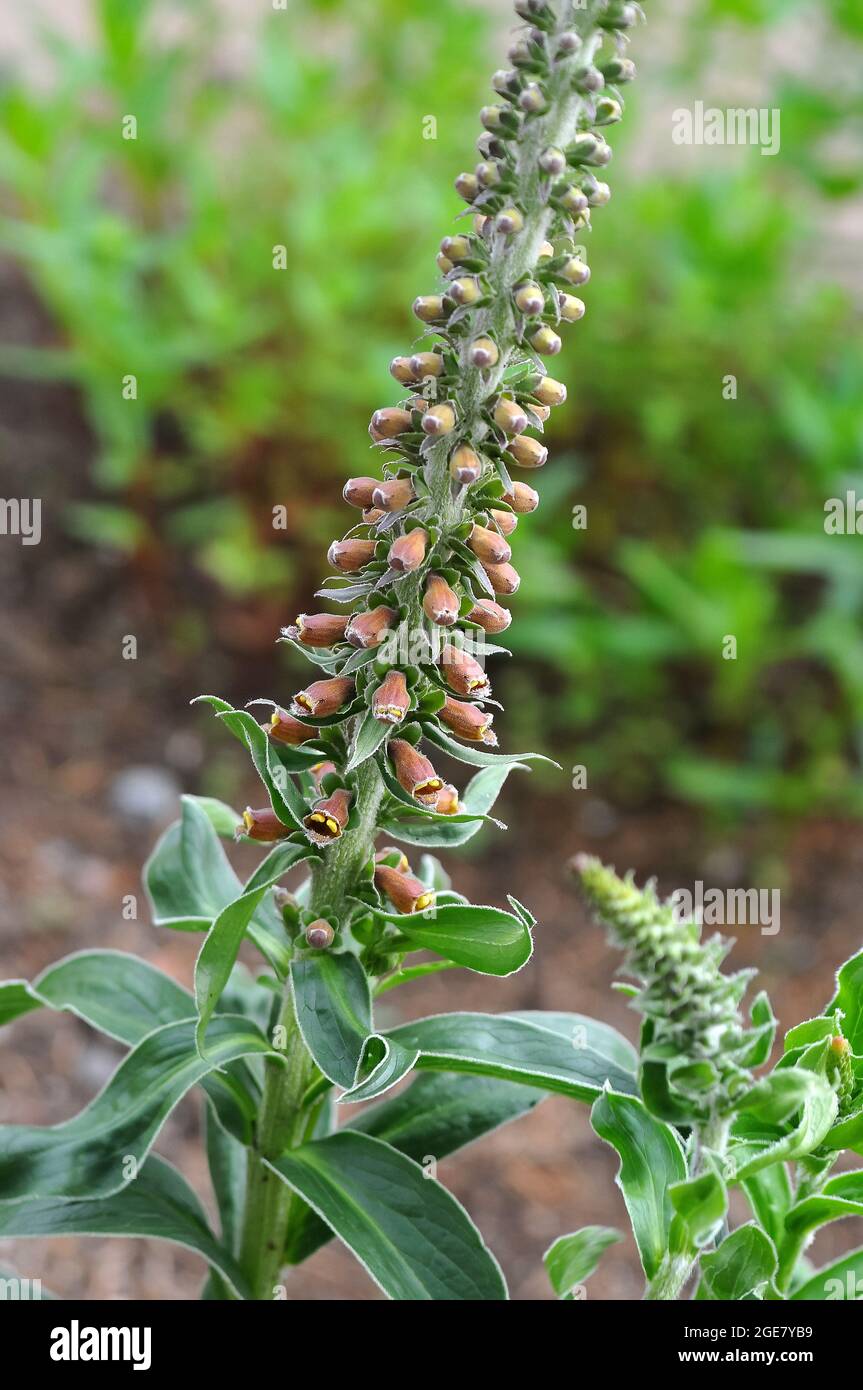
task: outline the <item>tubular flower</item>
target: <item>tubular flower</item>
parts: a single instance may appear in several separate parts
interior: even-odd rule
[[[405,717],[410,707],[410,699],[404,672],[392,668],[374,692],[372,700],[372,711],[374,718],[382,722],[393,724],[400,723]]]
[[[506,596],[515,594],[520,586],[520,577],[512,565],[507,563],[497,564],[484,563],[484,568],[495,594]]]
[[[409,478],[391,480],[377,484],[372,495],[372,506],[384,513],[401,511],[415,499],[413,484]]]
[[[347,624],[344,635],[347,641],[356,648],[369,649],[380,645],[398,620],[398,611],[383,604],[373,609],[353,615]]]
[[[430,621],[440,626],[452,626],[458,619],[460,605],[458,597],[442,575],[432,573],[427,578],[423,603],[423,610]]]
[[[498,563],[508,562],[511,557],[511,548],[505,539],[500,533],[476,524],[472,528],[468,541],[469,547],[481,562]]]
[[[442,666],[447,683],[456,694],[479,698],[489,693],[490,688],[487,676],[475,658],[463,649],[449,644],[444,649],[442,656]]]
[[[243,828],[237,833],[244,834],[249,838],[262,843],[268,843],[284,839],[292,833],[292,829],[281,821],[273,810],[269,807],[258,809],[247,807],[243,813]]]
[[[440,719],[452,732],[462,739],[482,742],[493,746],[497,745],[497,738],[492,729],[493,715],[479,709],[477,705],[457,700],[448,696],[440,712]]]
[[[510,611],[491,599],[484,598],[479,600],[467,615],[467,620],[477,624],[489,635],[495,635],[507,629],[511,624],[512,616]]]
[[[379,486],[379,480],[372,477],[364,476],[350,479],[346,482],[343,489],[343,497],[349,505],[362,509],[368,509],[372,504],[372,500],[375,488]]]
[[[432,906],[435,896],[434,892],[412,874],[399,871],[386,865],[380,864],[375,868],[374,875],[375,887],[388,898],[399,913],[410,914],[423,911]]]
[[[449,815],[458,814],[461,809],[458,790],[453,784],[445,784],[438,794],[435,803],[435,809],[438,814]]]
[[[425,558],[428,539],[427,532],[421,528],[417,528],[399,537],[392,545],[389,552],[389,564],[392,569],[406,574],[417,570],[423,563]]]
[[[325,614],[317,614],[311,615],[301,614],[297,617],[296,624],[285,629],[285,634],[310,647],[329,647],[344,638],[348,619],[344,616]]]
[[[309,814],[302,821],[310,840],[317,845],[326,845],[340,838],[347,825],[352,796],[348,790],[340,788],[324,799],[316,803]]]
[[[392,738],[389,743],[389,751],[397,779],[402,787],[417,800],[426,805],[434,805],[438,796],[444,785],[429,759],[422,754],[410,743],[403,739]]]
[[[299,746],[309,740],[317,737],[319,731],[299,721],[280,708],[275,708],[271,716],[271,720],[267,730],[268,734],[274,741],[293,746]]]
[[[351,538],[346,538],[332,542],[328,552],[328,560],[332,566],[346,573],[357,573],[374,558],[375,548],[375,541],[367,539]]]
[[[354,681],[348,678],[334,678],[314,682],[293,697],[292,708],[297,715],[310,715],[314,717],[325,717],[338,713],[354,693]]]

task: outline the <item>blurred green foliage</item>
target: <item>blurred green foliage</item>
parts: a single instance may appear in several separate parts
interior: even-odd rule
[[[540,737],[617,800],[669,793],[736,815],[756,811],[863,810],[859,778],[863,708],[863,537],[825,534],[824,501],[863,487],[863,355],[859,333],[860,284],[848,248],[861,223],[863,10],[852,0],[697,0],[653,2],[650,28],[637,34],[640,81],[627,90],[627,119],[613,134],[612,205],[595,216],[587,313],[555,374],[570,382],[570,404],[555,422],[553,460],[542,480],[543,509],[519,529],[517,559],[524,578],[511,635],[517,661],[500,678],[513,737]],[[372,408],[397,398],[385,365],[411,341],[410,299],[435,287],[433,252],[459,210],[452,175],[472,163],[477,109],[501,51],[510,6],[441,0],[420,10],[396,0],[298,0],[244,27],[248,43],[234,57],[214,0],[165,7],[154,0],[93,0],[94,41],[72,46],[46,27],[40,41],[54,68],[49,85],[6,74],[0,102],[0,154],[6,174],[0,244],[21,261],[59,328],[57,348],[29,352],[6,345],[0,356],[5,371],[58,376],[78,382],[97,441],[92,493],[70,518],[79,535],[103,545],[188,551],[229,592],[307,596],[321,569],[322,546],[343,522],[334,478],[369,468],[365,426]],[[673,145],[671,112],[702,100],[706,106],[769,106],[781,110],[781,152]],[[276,503],[287,506],[287,534],[271,527]],[[121,139],[125,115],[136,115],[138,140]],[[572,528],[573,505],[587,506],[587,529]],[[139,381],[136,402],[121,396],[128,373]],[[273,269],[273,248],[284,245],[287,269]]]

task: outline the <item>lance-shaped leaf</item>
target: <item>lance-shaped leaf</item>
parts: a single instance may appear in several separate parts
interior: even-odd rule
[[[531,1110],[544,1098],[543,1093],[531,1087],[490,1078],[427,1073],[416,1077],[406,1089],[352,1117],[348,1127],[385,1141],[419,1163],[431,1155],[440,1160]],[[299,1264],[332,1238],[332,1230],[306,1205],[292,1217],[285,1257],[287,1264]]]
[[[586,1281],[597,1268],[605,1249],[622,1239],[621,1233],[613,1228],[598,1226],[587,1226],[576,1232],[559,1237],[545,1252],[543,1259],[550,1282],[555,1292],[560,1298],[570,1298],[572,1289]]]
[[[676,1214],[677,1230],[685,1232],[685,1244],[698,1247],[705,1245],[712,1239],[726,1216],[728,1205],[727,1187],[715,1166],[698,1175],[671,1185],[668,1190],[672,1206]]]
[[[842,965],[837,974],[837,987],[833,998],[825,1010],[825,1014],[831,1015],[839,1009],[843,1015],[842,1026],[844,1035],[850,1043],[854,1053],[863,1055],[863,950]]]
[[[513,1016],[455,1013],[419,1019],[389,1031],[388,1036],[407,1049],[417,1049],[421,1054],[416,1064],[419,1069],[465,1072],[520,1082],[589,1102],[595,1099],[606,1083],[621,1094],[636,1094],[636,1078],[594,1047],[590,1038],[584,1046],[575,1046],[565,1035]]]
[[[506,764],[527,763],[531,761],[547,762],[556,767],[561,767],[558,763],[544,755],[531,752],[523,753],[514,753],[490,752],[481,744],[463,743],[449,736],[436,722],[429,720],[422,723],[423,734],[428,740],[459,761],[479,767],[491,767]]]
[[[378,913],[388,922],[396,926],[414,945],[414,949],[428,949],[456,964],[484,974],[506,976],[520,969],[531,956],[532,940],[529,928],[520,917],[497,908],[465,904],[451,904],[412,914]]]
[[[622,1192],[647,1278],[653,1279],[668,1247],[669,1232],[674,1213],[670,1195],[671,1186],[686,1179],[686,1165],[680,1142],[671,1127],[652,1116],[637,1097],[612,1094],[606,1090],[591,1109],[591,1123],[596,1133],[616,1150],[621,1160],[616,1182]]]
[[[454,848],[466,842],[477,834],[482,827],[482,820],[452,823],[451,817],[440,817],[435,820],[420,816],[413,816],[409,814],[389,815],[383,819],[381,827],[387,834],[402,842],[430,848]],[[505,762],[502,766],[483,768],[468,783],[461,800],[466,815],[483,817],[491,810],[510,771],[523,765]]]
[[[248,749],[254,766],[268,793],[273,812],[286,824],[302,829],[302,822],[307,810],[304,800],[274,750],[266,732],[248,710],[235,710],[226,702],[214,696],[202,696],[192,703],[203,702],[208,703],[226,726]],[[310,756],[310,762],[316,761],[315,756]]]
[[[787,1231],[802,1235],[828,1223],[849,1216],[863,1216],[863,1171],[857,1170],[830,1178],[819,1192],[792,1206],[787,1215],[785,1225]]]
[[[286,843],[274,847],[249,880],[242,895],[225,907],[214,920],[200,951],[195,968],[195,992],[199,1019],[196,1037],[199,1049],[203,1049],[207,1027],[236,962],[239,950],[253,916],[268,891],[291,867],[313,855],[309,845]]]
[[[699,1289],[699,1298],[727,1301],[740,1301],[751,1295],[759,1296],[765,1285],[771,1284],[777,1271],[777,1253],[771,1238],[754,1223],[748,1223],[729,1234],[714,1251],[702,1254],[700,1264],[702,1283]]]
[[[197,1252],[227,1281],[238,1297],[251,1297],[245,1277],[231,1253],[221,1245],[209,1228],[205,1213],[194,1192],[179,1172],[159,1157],[153,1155],[148,1158],[135,1179],[119,1192],[93,1200],[38,1199],[12,1204],[0,1203],[0,1239],[89,1235],[94,1236],[142,1237],[163,1239]]]
[[[375,753],[391,731],[391,726],[381,720],[376,719],[372,711],[368,710],[359,723],[351,745],[348,761],[344,769],[345,773],[351,772]],[[373,652],[361,655],[373,656]]]
[[[300,957],[292,963],[291,975],[297,1019],[305,1042],[319,1068],[328,1079],[348,1092],[342,1099],[369,1099],[392,1086],[413,1067],[417,1054],[374,1032],[369,981],[361,965],[352,953],[322,952],[313,956]]]
[[[130,1047],[164,1024],[194,1017],[195,1005],[191,995],[161,971],[132,955],[107,950],[78,952],[50,966],[31,984],[22,981],[0,986],[0,1017],[9,1021],[13,1015],[13,1001],[17,1001],[14,1017],[42,1006],[74,1014],[96,1030]],[[201,1083],[217,1108],[221,1125],[246,1142],[257,1102],[257,1083],[245,1063],[240,1061],[223,1070],[206,1076]]]
[[[789,1296],[791,1300],[848,1301],[860,1301],[863,1290],[863,1247],[850,1253],[830,1265],[818,1270],[813,1274]]]
[[[157,844],[144,869],[144,881],[156,925],[176,930],[207,931],[222,911],[256,885],[257,872],[244,888],[230,864],[210,819],[197,798],[186,796],[182,798],[182,819],[168,828]],[[261,896],[247,926],[248,935],[276,972],[282,977],[286,974],[290,958],[282,926],[274,907],[265,894]],[[276,848],[290,855],[294,853],[294,845],[281,845]]]
[[[223,1129],[212,1103],[207,1102],[204,1113],[206,1150],[209,1170],[219,1216],[221,1241],[228,1250],[238,1250],[246,1188],[248,1149]],[[153,1161],[151,1157],[144,1169]]]
[[[499,1267],[464,1209],[425,1169],[387,1144],[368,1135],[345,1131],[291,1150],[271,1166],[278,1175],[320,1215],[390,1298],[405,1301],[436,1300],[483,1301],[506,1299],[506,1287]]]
[[[800,1069],[794,1073],[802,1098],[799,1120],[787,1134],[766,1143],[753,1142],[746,1139],[733,1143],[729,1150],[729,1157],[734,1166],[734,1182],[741,1182],[772,1164],[797,1158],[810,1153],[822,1143],[834,1122],[838,1104],[836,1094],[823,1078],[811,1072]],[[758,1111],[767,1092],[762,1081],[747,1096],[755,1104],[754,1119],[759,1120]],[[744,1102],[742,1119],[746,1119]]]
[[[208,1057],[202,1060],[195,1047],[195,1020],[168,1024],[148,1035],[124,1059],[101,1093],[78,1116],[53,1127],[9,1126],[0,1129],[0,1202],[14,1202],[43,1197],[83,1198],[109,1195],[123,1188],[143,1162],[164,1121],[182,1097],[212,1071],[244,1057],[273,1055],[269,1044],[257,1028],[237,1016],[215,1017],[210,1028]]]

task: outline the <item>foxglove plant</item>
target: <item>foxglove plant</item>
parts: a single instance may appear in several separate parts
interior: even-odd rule
[[[454,1014],[378,1030],[372,999],[428,972],[458,966],[501,977],[523,967],[531,952],[532,915],[512,897],[508,909],[469,905],[428,851],[462,845],[484,825],[507,774],[537,755],[498,753],[484,658],[502,649],[485,640],[507,628],[511,615],[499,601],[518,590],[509,539],[539,496],[510,469],[535,470],[546,462],[543,422],[567,394],[543,364],[560,349],[562,325],[580,319],[589,269],[576,241],[610,192],[597,176],[612,156],[602,130],[622,117],[620,86],[635,74],[624,47],[640,9],[620,0],[516,0],[524,25],[492,83],[498,99],[482,110],[481,163],[455,181],[469,219],[441,244],[439,287],[413,304],[423,335],[390,369],[407,395],[373,414],[370,431],[382,472],[348,482],[344,497],[362,516],[328,551],[334,573],[317,595],[340,610],[300,615],[282,636],[320,671],[262,726],[250,712],[204,696],[224,727],[244,745],[265,788],[267,801],[242,813],[207,798],[188,797],[145,868],[145,881],[157,926],[204,934],[191,994],[143,961],[99,950],[69,957],[35,980],[2,986],[0,1022],[41,1007],[69,1010],[131,1049],[102,1093],[73,1120],[51,1128],[9,1127],[0,1132],[0,1236],[73,1233],[157,1235],[192,1247],[210,1263],[205,1297],[268,1299],[281,1296],[281,1268],[300,1262],[336,1233],[393,1299],[495,1299],[507,1296],[500,1269],[465,1212],[417,1161],[445,1155],[528,1109],[549,1089],[583,1099],[635,1092],[632,1050],[612,1029],[571,1016]],[[193,1086],[205,1092],[207,1153],[219,1217],[218,1235],[180,1173],[149,1152],[168,1113]],[[221,844],[234,836],[269,847],[257,870],[241,884]],[[447,783],[431,760],[443,754],[478,770],[463,790]],[[254,981],[236,962],[244,941],[256,948],[269,970]],[[422,1073],[403,1092],[351,1116],[350,1103],[378,1098],[415,1069]],[[282,878],[302,863],[308,876],[288,892]],[[335,1129],[332,1100],[337,1087],[347,1123]],[[586,1029],[584,1047],[571,1047],[574,1026]]]
[[[653,883],[641,890],[594,859],[581,855],[573,864],[586,899],[624,955],[623,972],[632,983],[623,986],[644,1019],[637,1062],[638,1095],[605,1093],[592,1106],[593,1129],[621,1157],[618,1177],[647,1281],[647,1299],[677,1300],[692,1279],[698,1300],[792,1300],[859,1299],[863,1288],[863,1248],[816,1271],[803,1253],[817,1231],[830,1221],[863,1214],[863,1171],[831,1173],[844,1150],[863,1154],[863,951],[840,967],[833,997],[820,1014],[788,1031],[778,1064],[757,1081],[752,1073],[770,1057],[777,1022],[764,992],[754,998],[745,1023],[739,1008],[755,971],[726,974],[720,968],[731,944],[718,936],[703,942],[697,922],[681,920],[670,903],[659,902]],[[571,1299],[596,1267],[605,1249],[621,1237],[615,1229],[591,1226],[558,1239],[546,1253],[546,1267],[557,1294]],[[729,1192],[742,1190],[753,1219],[729,1230]]]

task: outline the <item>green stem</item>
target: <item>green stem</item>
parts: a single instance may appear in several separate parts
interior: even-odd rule
[[[697,1248],[691,1247],[681,1251],[667,1251],[645,1294],[646,1301],[676,1301],[694,1272],[700,1253]],[[730,1126],[727,1118],[713,1117],[700,1126],[696,1134],[692,1177],[700,1176],[707,1168],[706,1151],[721,1159],[726,1150]]]
[[[246,1196],[240,1258],[256,1300],[272,1300],[281,1271],[291,1209],[291,1191],[267,1165],[307,1138],[310,1098],[308,1092],[317,1070],[306,1047],[297,1022],[291,986],[287,983],[278,1025],[284,1032],[284,1057],[267,1060],[262,1101],[253,1145],[249,1153]],[[346,916],[349,906],[346,899],[366,861],[372,856],[384,786],[374,759],[370,759],[358,769],[356,789],[357,824],[329,849],[313,872],[309,908],[317,914],[327,910],[337,917]]]

